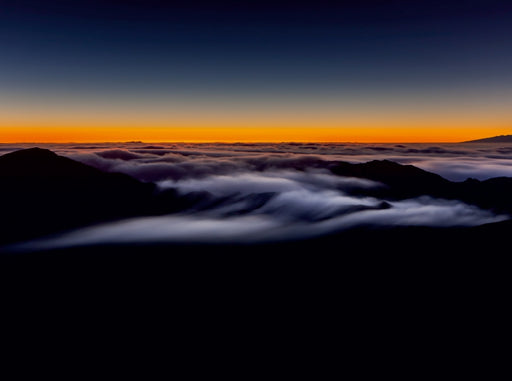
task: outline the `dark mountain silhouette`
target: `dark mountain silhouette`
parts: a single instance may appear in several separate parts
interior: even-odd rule
[[[361,164],[339,163],[329,169],[337,175],[363,178],[383,183],[387,187],[364,190],[358,190],[357,193],[372,196],[398,200],[414,197],[425,196],[458,200],[500,213],[512,213],[512,178],[504,177],[493,178],[483,181],[470,178],[463,182],[451,182],[438,175],[431,173],[410,165],[403,165],[386,160],[379,161],[375,160],[370,162]]]
[[[467,141],[462,143],[512,143],[512,135],[501,135],[497,136],[474,140]]]
[[[194,194],[179,197],[173,189],[164,192],[157,192],[154,184],[141,182],[127,175],[118,173],[106,173],[97,169],[56,154],[46,149],[32,148],[6,154],[0,157],[0,197],[3,206],[2,211],[0,243],[13,242],[76,227],[128,217],[169,213],[185,209],[196,203],[198,198],[205,199]]]
[[[338,163],[330,168],[333,173],[338,175],[351,177],[364,178],[386,184],[389,188],[375,190],[371,194],[400,199],[414,197],[421,195],[436,195],[443,191],[450,185],[449,181],[438,175],[431,173],[410,165],[403,165],[387,160],[375,160],[370,162],[361,164],[352,164],[344,162]]]
[[[48,150],[35,148],[8,153],[0,157],[0,195],[2,202],[1,241],[5,242],[14,241],[73,227],[144,213],[150,208],[149,202],[155,185],[142,183],[126,175],[115,173],[106,173],[81,163],[59,156]]]

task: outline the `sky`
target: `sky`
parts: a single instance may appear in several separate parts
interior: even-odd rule
[[[62,1],[0,0],[0,142],[182,141],[187,142],[224,141],[439,142],[453,142],[512,133],[512,2],[491,0],[457,1],[351,1],[345,2],[215,1]]]

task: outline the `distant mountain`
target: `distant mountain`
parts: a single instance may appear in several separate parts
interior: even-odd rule
[[[463,142],[466,143],[512,143],[512,135],[500,135],[498,136],[492,137],[474,140]]]
[[[440,193],[444,193],[451,182],[436,174],[431,173],[410,165],[403,165],[387,160],[374,160],[369,162],[360,164],[353,164],[344,162],[340,162],[330,167],[331,172],[338,175],[350,177],[364,178],[386,184],[389,188],[375,190],[378,194],[384,197],[390,197],[400,199],[422,195],[436,195]]]
[[[336,175],[363,178],[383,183],[386,187],[358,190],[358,194],[387,199],[399,200],[422,196],[430,196],[438,198],[457,200],[483,208],[492,210],[498,213],[505,213],[512,214],[512,178],[506,177],[499,177],[481,181],[474,179],[468,179],[463,182],[452,182],[440,176],[410,165],[403,165],[387,160],[376,160],[360,164],[353,164],[341,162],[328,168]]]

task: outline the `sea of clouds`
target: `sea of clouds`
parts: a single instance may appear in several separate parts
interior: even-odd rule
[[[492,144],[312,144],[292,143],[270,144],[202,144],[174,143],[150,144],[135,142],[129,143],[79,144],[51,144],[38,146],[106,171],[125,173],[143,181],[156,183],[161,191],[172,188],[182,195],[201,192],[207,195],[204,201],[179,214],[129,219],[80,229],[50,239],[37,242],[36,247],[61,247],[102,243],[155,242],[204,243],[280,241],[314,237],[358,226],[470,226],[499,221],[507,218],[455,200],[444,200],[426,197],[395,201],[355,195],[354,191],[384,186],[374,181],[336,176],[327,169],[329,164],[340,160],[355,163],[384,159],[415,166],[438,174],[452,181],[462,181],[469,177],[482,180],[499,176],[512,176],[512,145]],[[35,146],[29,144],[9,145],[0,145],[0,154]]]
[[[200,174],[225,173],[235,170],[263,170],[275,167],[301,169],[307,167],[323,167],[323,161],[341,160],[354,163],[385,159],[404,164],[411,164],[428,171],[436,173],[452,181],[462,181],[470,177],[481,180],[502,176],[512,176],[512,144],[444,144],[440,145],[422,144],[315,144],[284,143],[280,144],[201,144],[161,145],[119,146],[114,149],[107,149],[96,154],[105,159],[119,159],[125,162],[135,160],[139,164],[152,165],[144,168],[148,171],[131,169],[126,164],[117,169],[141,178],[147,174],[146,180],[151,181],[160,180],[158,167],[150,164],[174,164],[163,169],[175,170],[170,172],[163,172],[163,178],[170,173],[176,177]],[[69,152],[68,156],[87,163],[86,155]],[[104,163],[108,169],[111,163]],[[97,166],[101,168],[101,164],[95,162]]]
[[[160,143],[156,144],[136,143],[105,143],[101,144],[36,144],[43,148],[48,148],[59,154],[78,160],[104,170],[124,172],[145,181],[155,181],[216,174],[228,174],[234,171],[249,171],[273,168],[292,168],[321,167],[324,161],[341,160],[351,162],[366,162],[372,160],[388,159],[402,164],[411,164],[423,169],[436,173],[452,181],[462,181],[469,177],[483,180],[494,177],[505,176],[512,177],[512,144],[488,143],[422,144],[403,144],[281,143],[270,144],[246,143],[231,144],[209,143],[200,144],[182,143]],[[0,154],[34,146],[35,144],[0,144]]]

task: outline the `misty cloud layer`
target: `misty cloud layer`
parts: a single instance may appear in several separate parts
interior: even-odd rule
[[[107,243],[160,242],[182,243],[267,242],[315,237],[359,226],[473,226],[508,219],[455,200],[450,201],[425,197],[396,201],[360,196],[358,190],[372,189],[385,186],[374,181],[336,176],[327,169],[336,161],[363,162],[378,159],[387,159],[406,164],[411,164],[443,176],[453,181],[462,181],[469,177],[483,179],[499,176],[512,176],[512,146],[486,144],[412,145],[314,144],[162,144],[126,143],[122,144],[64,144],[43,146],[56,152],[105,171],[126,173],[142,181],[156,182],[159,190],[174,189],[179,195],[200,194],[203,199],[189,209],[179,214],[131,219],[80,229],[49,239],[25,244],[25,248],[44,248]],[[1,153],[27,147],[23,145],[0,145]]]
[[[331,161],[366,162],[372,160],[386,159],[403,164],[411,164],[423,169],[436,173],[452,181],[463,181],[469,177],[483,180],[494,177],[505,176],[512,177],[512,144],[336,144],[298,143],[264,144],[253,143],[221,144],[161,143],[157,144],[135,143],[105,143],[101,144],[39,144],[40,147],[50,149],[59,154],[70,157],[103,170],[124,172],[145,181],[178,180],[184,178],[189,178],[249,171],[262,171],[270,169],[290,169],[325,168],[325,164]],[[0,154],[34,146],[34,144],[0,144]]]
[[[285,192],[268,203],[266,207],[243,215],[229,215],[228,210],[220,208],[206,212],[154,217],[136,218],[84,228],[53,238],[41,240],[19,245],[18,249],[38,250],[42,249],[99,244],[154,243],[204,243],[208,244],[225,243],[257,243],[312,238],[359,226],[436,226],[440,227],[459,226],[472,226],[504,220],[506,216],[496,216],[489,212],[455,201],[436,200],[427,197],[390,203],[387,207],[380,206],[378,200],[370,199],[363,200],[331,194],[322,194],[314,199],[307,199],[311,195]]]

